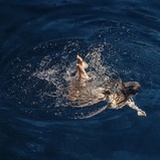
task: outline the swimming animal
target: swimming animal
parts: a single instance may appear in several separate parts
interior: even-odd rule
[[[94,80],[87,73],[85,69],[89,66],[88,65],[79,55],[77,55],[77,59],[76,72],[74,76],[71,79],[69,83],[68,88],[67,99],[72,102],[74,106],[79,107],[87,107],[87,106],[95,104],[102,101],[108,101],[108,104],[106,108],[115,109],[120,109],[127,105],[128,106],[137,111],[137,115],[140,116],[146,116],[146,115],[145,111],[141,110],[135,103],[133,99],[133,95],[134,96],[138,93],[140,89],[140,85],[139,83],[135,81],[131,82],[123,82],[120,80],[115,79],[111,79],[110,83],[107,83],[97,87]]]

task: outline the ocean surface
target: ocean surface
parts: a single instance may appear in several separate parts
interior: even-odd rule
[[[0,159],[4,160],[160,160],[160,42],[160,2],[156,0],[62,0],[0,0],[0,111]],[[82,108],[73,108],[64,98],[67,84],[65,80],[68,72],[74,72],[75,63],[77,54],[91,61],[93,66],[98,67],[97,72],[104,73],[104,66],[108,68],[108,74],[113,73],[124,81],[138,81],[141,85],[141,90],[135,98],[136,104],[147,113],[147,117],[141,117],[137,116],[136,112],[127,106],[119,110],[112,110],[106,109],[101,112],[96,111],[106,104],[99,104]]]

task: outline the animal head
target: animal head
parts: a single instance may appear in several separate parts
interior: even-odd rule
[[[125,82],[123,83],[125,90],[126,94],[129,95],[136,95],[140,90],[140,84],[137,82]]]

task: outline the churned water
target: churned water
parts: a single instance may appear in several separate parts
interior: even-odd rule
[[[53,0],[36,0],[32,1],[22,0],[0,0],[0,67],[0,159],[3,160],[129,160],[160,160],[160,154],[160,58],[160,2],[156,0],[91,0],[67,0],[63,1]],[[147,117],[138,117],[135,111],[126,106],[120,110],[109,110],[104,108],[105,102],[83,108],[73,108],[70,103],[65,98],[67,84],[67,80],[71,74],[75,72],[76,58],[77,53],[81,56],[88,62],[92,69],[99,77],[97,83],[101,83],[111,76],[119,77],[124,81],[138,81],[141,85],[141,91],[135,98],[136,104],[147,113]]]

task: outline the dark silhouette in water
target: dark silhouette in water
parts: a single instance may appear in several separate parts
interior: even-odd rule
[[[138,116],[146,116],[146,113],[135,105],[135,104],[132,97],[136,95],[139,92],[140,88],[140,84],[137,82],[123,82],[120,80],[112,80],[110,84],[105,84],[102,86],[96,86],[94,80],[88,76],[87,72],[85,70],[88,66],[78,54],[77,56],[77,67],[75,76],[72,77],[69,84],[68,89],[67,99],[71,101],[78,107],[86,107],[90,105],[95,104],[101,101],[107,100],[108,104],[107,108],[114,109],[119,109],[126,105],[137,111]]]

